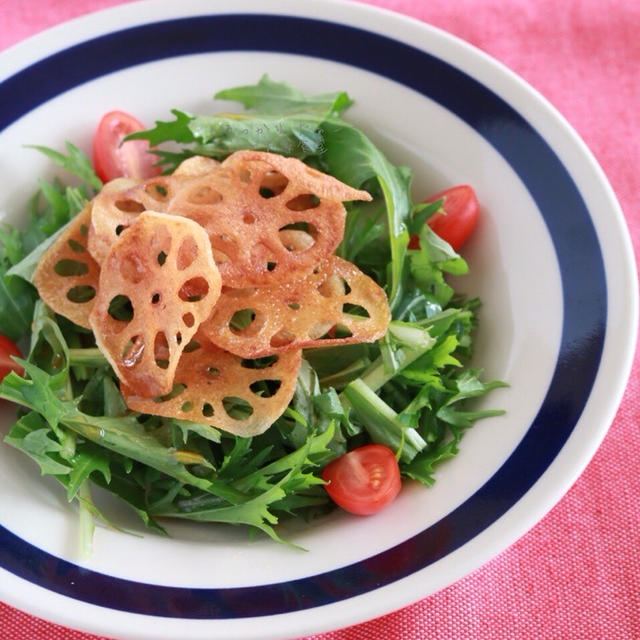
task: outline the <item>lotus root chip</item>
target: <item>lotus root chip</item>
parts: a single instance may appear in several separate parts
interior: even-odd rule
[[[209,316],[219,296],[221,286],[220,275],[212,257],[210,244],[204,230],[189,219],[148,211],[141,214],[112,246],[102,265],[96,299],[90,320],[98,346],[110,362],[118,377],[139,395],[149,397],[165,394],[172,388],[175,370],[181,354],[203,321]]]
[[[198,333],[182,355],[175,374],[175,382],[171,393],[163,397],[147,398],[137,395],[124,384],[122,388],[125,401],[132,410],[157,415],[208,424],[234,434],[247,437],[262,433],[285,411],[295,391],[297,376],[301,361],[301,351],[291,351],[258,359],[245,359],[227,352],[214,345],[203,335]]]
[[[94,305],[98,287],[100,268],[87,249],[91,206],[87,205],[70,223],[43,255],[34,273],[33,280],[40,296],[53,311],[69,319],[81,327],[90,328],[89,315]]]
[[[89,251],[98,264],[101,264],[120,233],[132,223],[140,212],[142,207],[138,207],[136,211],[132,211],[130,204],[128,208],[119,195],[139,183],[139,180],[127,178],[117,178],[105,184],[97,195],[92,199],[91,224],[89,225],[88,246]],[[120,207],[115,206],[116,201]]]
[[[200,156],[195,156],[181,163],[172,176],[158,176],[145,181],[123,178],[116,179],[106,184],[93,200],[92,216],[89,237],[89,249],[96,261],[101,264],[118,236],[134,222],[143,211],[166,212],[176,189],[183,183],[194,177],[215,170],[220,164],[215,160]]]
[[[201,327],[201,331],[221,348],[244,357],[255,357],[274,352],[356,342],[371,342],[383,336],[391,319],[386,294],[373,280],[354,265],[335,256],[331,256],[307,278],[277,286],[236,289],[224,289],[212,315]]]
[[[222,164],[206,158],[193,157],[182,163],[174,175],[156,177],[117,193],[110,191],[96,198],[92,227],[92,253],[100,264],[107,249],[143,210],[156,210],[190,218],[202,226],[209,235],[215,261],[219,267],[224,285],[232,287],[261,286],[293,280],[309,273],[320,261],[333,252],[343,237],[345,218],[344,200],[371,200],[367,192],[354,189],[330,176],[310,168],[299,160],[265,152],[241,151],[231,154]]]
[[[239,151],[230,155],[217,170],[183,185],[176,193],[167,211],[194,219],[207,230],[225,287],[261,286],[291,281],[309,273],[318,263],[334,251],[343,237],[346,212],[342,201],[372,199],[368,193],[354,189],[332,177],[310,168],[299,160],[265,152]],[[293,230],[296,242],[291,241]]]

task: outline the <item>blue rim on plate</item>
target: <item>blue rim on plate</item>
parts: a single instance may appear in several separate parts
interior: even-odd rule
[[[264,51],[302,55],[337,61],[387,77],[424,95],[460,117],[497,150],[519,176],[536,203],[549,230],[557,256],[563,291],[563,321],[561,341],[550,389],[528,431],[513,453],[484,486],[446,517],[406,541],[362,561],[302,579],[259,586],[228,588],[188,588],[152,585],[109,576],[80,567],[41,550],[0,526],[0,567],[32,583],[74,599],[127,612],[176,618],[219,619],[274,615],[307,609],[357,596],[411,575],[461,547],[497,520],[525,494],[544,473],[569,438],[589,398],[602,354],[607,316],[605,271],[600,246],[588,210],[573,180],[553,150],[519,113],[479,82],[440,59],[389,37],[331,22],[290,16],[240,14],[200,16],[159,22],[117,31],[62,50],[15,74],[0,85],[0,131],[37,106],[82,83],[134,65],[176,56],[225,51]]]

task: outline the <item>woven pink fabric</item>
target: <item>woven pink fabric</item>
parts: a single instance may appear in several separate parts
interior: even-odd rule
[[[640,637],[640,462],[640,386],[638,380],[640,360],[636,354],[632,376],[618,414],[600,450],[576,484],[546,518],[512,547],[479,570],[449,588],[400,611],[351,628],[314,636],[313,640],[475,639],[571,639],[626,640]],[[545,95],[567,118],[591,148],[607,174],[622,205],[637,253],[640,243],[640,59],[640,2],[633,0],[461,0],[454,2],[423,2],[419,0],[367,0],[373,4],[420,19],[459,36],[503,62]],[[54,24],[91,11],[120,3],[116,0],[68,0],[56,4],[45,0],[0,0],[0,49]],[[90,640],[93,636],[51,625],[8,607],[0,606],[0,640]]]

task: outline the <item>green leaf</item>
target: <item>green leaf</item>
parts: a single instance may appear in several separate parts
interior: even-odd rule
[[[51,437],[53,433],[43,418],[35,412],[30,412],[17,421],[4,439],[6,443],[22,451],[35,461],[39,465],[42,475],[52,475],[69,474],[73,467],[59,456],[62,446],[58,441]]]
[[[455,409],[449,406],[444,406],[438,410],[437,417],[451,425],[460,429],[467,429],[473,426],[476,421],[484,418],[503,415],[505,412],[500,410],[465,411]]]
[[[414,207],[410,219],[409,229],[411,234],[419,234],[422,228],[427,221],[442,209],[444,198],[442,198],[433,202],[419,204]]]
[[[181,431],[186,442],[190,433],[193,433],[209,441],[216,443],[220,443],[221,439],[221,432],[217,429],[208,424],[198,423],[186,420],[174,419],[173,422]]]
[[[187,113],[174,108],[171,112],[176,118],[172,121],[156,121],[155,126],[151,129],[135,132],[127,136],[124,140],[140,139],[144,139],[148,140],[151,146],[154,147],[168,141],[186,144],[193,143],[197,141],[192,131],[189,126],[194,117]]]
[[[227,114],[215,116],[197,116],[190,122],[189,126],[194,136],[198,141],[198,145],[192,149],[193,152],[215,157],[223,157],[236,150],[249,149],[262,150],[283,155],[302,158],[322,152],[324,139],[319,129],[323,121],[323,117],[306,114],[286,116]]]
[[[412,207],[410,192],[410,174],[407,170],[393,166],[382,153],[363,132],[337,119],[329,119],[322,126],[325,150],[321,160],[328,172],[335,177],[355,187],[361,187],[370,179],[375,178],[381,187],[386,208],[391,258],[390,269],[391,274],[388,295],[392,311],[401,297],[405,274],[405,256],[409,239],[407,223]]]
[[[43,255],[61,234],[64,232],[68,225],[65,225],[41,242],[30,252],[17,263],[9,269],[4,277],[5,284],[9,284],[9,278],[18,277],[27,282],[31,283],[36,268]],[[29,290],[34,292],[35,298],[35,290],[31,286]]]
[[[0,246],[0,257],[6,259],[12,265],[14,265],[22,259],[23,255],[22,235],[18,229],[6,224],[0,224],[0,242],[2,243]]]
[[[358,416],[373,441],[388,446],[405,462],[409,462],[427,445],[418,432],[405,426],[398,418],[396,412],[390,407],[372,390],[359,378],[349,384],[343,392],[351,407]]]
[[[433,474],[436,466],[441,463],[456,456],[459,452],[457,440],[453,439],[439,446],[428,450],[419,455],[408,465],[403,465],[402,470],[403,474],[427,485],[432,485],[435,481]]]
[[[241,504],[231,505],[221,505],[207,496],[178,500],[172,505],[162,505],[162,508],[153,510],[154,515],[210,522],[220,522],[249,525],[263,531],[276,541],[286,543],[277,533],[273,527],[279,520],[270,507],[283,503],[289,493],[303,491],[324,482],[307,471],[306,467],[316,465],[315,460],[328,454],[327,446],[333,437],[333,427],[329,427],[324,433],[311,436],[303,446],[291,453],[234,481],[234,485],[246,491],[256,491],[260,492]],[[229,459],[242,459],[250,449],[249,439],[236,439],[234,447],[235,451]],[[273,484],[273,478],[280,478]],[[250,467],[256,466],[250,463]]]
[[[315,466],[317,459],[322,459],[327,455],[334,457],[328,448],[334,436],[334,426],[332,422],[322,433],[311,435],[305,444],[293,452],[274,461],[266,466],[238,479],[234,485],[243,490],[248,490],[261,484],[268,477],[300,469],[306,464]]]
[[[91,416],[77,410],[77,401],[62,401],[54,390],[55,382],[53,377],[29,362],[22,362],[31,380],[22,379],[12,371],[0,384],[0,397],[10,400],[36,410],[44,416],[52,427],[62,424],[84,438],[129,458],[145,464],[187,484],[191,484],[223,497],[231,502],[237,502],[245,499],[244,495],[225,484],[193,475],[180,460],[180,452],[164,445],[143,427],[137,420],[135,414],[117,418]],[[195,453],[192,458],[199,460],[200,464],[207,465],[208,461]]]
[[[146,527],[162,535],[168,535],[165,529],[150,515],[147,505],[147,488],[135,481],[134,474],[130,473],[123,473],[117,466],[111,470],[111,476],[108,483],[102,474],[92,476],[92,482],[112,494],[133,510],[139,517]],[[110,526],[117,528],[113,523],[106,521]],[[102,514],[98,514],[101,519],[106,520]]]
[[[24,336],[29,332],[34,306],[37,296],[35,288],[20,278],[13,276],[0,277],[0,332],[15,342]]]
[[[67,200],[63,188],[57,184],[51,184],[39,179],[38,183],[42,194],[49,206],[49,214],[52,219],[51,226],[53,230],[61,227],[70,221],[70,214]]]
[[[411,275],[422,291],[431,295],[443,308],[450,302],[455,290],[444,280],[444,273],[449,273],[453,275],[462,275],[468,273],[468,265],[450,246],[447,242],[443,240],[426,225],[421,228],[419,235],[420,249],[409,251]]]
[[[309,95],[292,87],[285,83],[274,82],[265,73],[256,85],[241,86],[220,91],[213,96],[218,99],[240,102],[247,109],[254,109],[259,111],[263,114],[288,114],[300,112],[318,111],[323,114],[338,113],[351,105],[352,101],[345,92],[339,92],[315,95]]]
[[[69,502],[75,498],[83,483],[90,478],[91,474],[96,471],[102,474],[107,484],[109,483],[111,478],[110,467],[110,461],[103,451],[96,447],[89,448],[85,447],[82,451],[78,452],[74,457],[72,461],[73,467],[70,473],[69,480],[67,487],[67,498]]]
[[[84,182],[97,191],[102,188],[102,182],[95,173],[90,161],[83,152],[70,142],[66,143],[67,156],[49,147],[34,145],[27,145],[41,152],[54,162],[70,173],[78,177]]]

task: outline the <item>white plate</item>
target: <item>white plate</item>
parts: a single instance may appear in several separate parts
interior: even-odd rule
[[[76,555],[76,520],[54,483],[41,479],[31,463],[7,446],[0,447],[0,597],[8,603],[55,622],[112,637],[153,640],[293,637],[352,624],[404,606],[457,580],[509,546],[549,510],[581,473],[603,438],[621,397],[631,365],[637,321],[636,271],[622,214],[606,179],[583,143],[555,110],[514,74],[472,47],[427,25],[355,3],[279,0],[265,5],[257,0],[169,2],[162,0],[121,6],[59,26],[0,54],[0,127],[3,152],[0,161],[0,207],[11,221],[19,220],[37,177],[52,175],[47,161],[23,145],[33,143],[60,148],[67,139],[88,150],[95,122],[107,109],[124,108],[147,122],[166,118],[173,107],[204,113],[216,108],[210,98],[217,89],[256,82],[262,73],[312,92],[346,89],[356,101],[347,118],[362,127],[395,162],[413,167],[415,199],[455,183],[473,183],[483,206],[482,221],[465,254],[473,272],[456,285],[484,300],[476,357],[488,377],[507,380],[511,387],[491,394],[489,404],[507,409],[507,416],[481,421],[464,439],[460,455],[439,469],[435,487],[407,486],[397,501],[379,515],[361,520],[338,513],[312,526],[286,532],[306,553],[260,539],[251,542],[237,530],[182,525],[172,527],[173,538],[134,537],[98,528],[93,557],[82,562]]]

